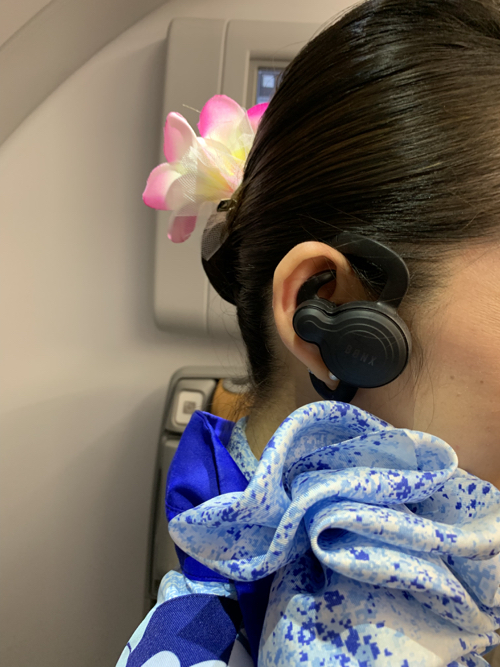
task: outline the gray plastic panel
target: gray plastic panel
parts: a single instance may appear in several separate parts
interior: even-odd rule
[[[159,478],[157,486],[158,490],[156,498],[155,518],[151,572],[149,591],[150,599],[156,599],[160,582],[163,577],[168,571],[178,569],[179,564],[174,545],[168,533],[168,525],[165,515],[165,507],[164,502],[168,470],[178,445],[180,437],[169,437],[165,435],[161,438],[159,455],[160,463],[158,471]]]
[[[176,385],[172,396],[164,425],[164,430],[175,433],[182,433],[189,420],[191,414],[196,410],[205,410],[209,404],[213,395],[216,385],[216,379],[202,379],[186,378],[178,381]]]
[[[159,162],[164,163],[166,159],[163,153],[163,124],[168,113],[174,111],[181,113],[188,121],[192,127],[196,128],[200,110],[209,98],[220,92],[220,85],[226,20],[217,19],[178,18],[170,23],[167,39],[165,85],[162,126],[158,128]],[[167,236],[171,212],[158,210],[156,224],[154,308],[156,323],[160,329],[203,335],[208,333],[207,311],[208,307],[208,281],[203,270],[200,253],[203,222],[199,220],[195,230],[185,243],[173,244]],[[237,337],[240,332],[234,331]]]

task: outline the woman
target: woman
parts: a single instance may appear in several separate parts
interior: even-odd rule
[[[498,439],[500,424],[500,6],[496,0],[370,0],[355,7],[309,42],[286,70],[277,91],[263,115],[240,184],[215,219],[219,242],[204,252],[204,267],[217,292],[235,305],[247,354],[252,391],[244,418],[235,423],[195,412],[170,471],[167,505],[171,533],[179,549],[182,571],[165,575],[157,605],[140,626],[121,656],[118,666],[253,664],[266,665],[479,665],[498,642],[495,631],[500,625],[500,458]],[[411,275],[408,289],[400,285],[398,314],[407,356],[391,379],[346,393],[350,384],[326,363],[326,351],[302,335],[294,317],[302,301],[304,286],[321,273],[323,280],[313,292],[336,306],[381,300],[391,275],[377,260],[376,247],[399,256]],[[341,233],[374,243],[367,252],[346,252]]]

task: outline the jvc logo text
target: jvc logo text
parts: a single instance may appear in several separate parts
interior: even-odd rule
[[[344,354],[349,355],[363,363],[367,363],[368,365],[373,366],[376,359],[376,357],[365,352],[358,348],[354,348],[350,344],[345,348]]]

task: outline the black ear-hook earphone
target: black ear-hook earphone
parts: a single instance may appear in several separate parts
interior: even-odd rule
[[[294,330],[301,339],[317,345],[327,369],[341,382],[334,391],[310,372],[311,383],[323,399],[350,402],[354,397],[358,388],[373,388],[385,385],[396,379],[406,367],[411,354],[411,335],[406,325],[397,313],[397,309],[406,293],[409,285],[409,274],[407,266],[400,256],[385,246],[369,238],[343,231],[334,241],[334,247],[345,255],[352,255],[363,259],[381,269],[385,276],[386,282],[377,302],[357,301],[338,306],[317,294],[320,287],[332,280],[332,271],[324,271],[311,277],[300,288],[297,298],[297,307],[293,319]]]

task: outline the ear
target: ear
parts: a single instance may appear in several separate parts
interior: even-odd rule
[[[366,300],[366,295],[360,282],[348,261],[340,252],[324,243],[309,241],[294,246],[280,262],[276,268],[273,280],[273,312],[278,333],[285,346],[317,377],[333,389],[339,384],[329,379],[329,372],[322,359],[318,347],[301,339],[296,333],[293,327],[293,316],[297,307],[297,295],[302,284],[312,276],[324,270],[334,270],[336,275],[332,281],[321,288],[319,295],[338,305],[358,300]]]

